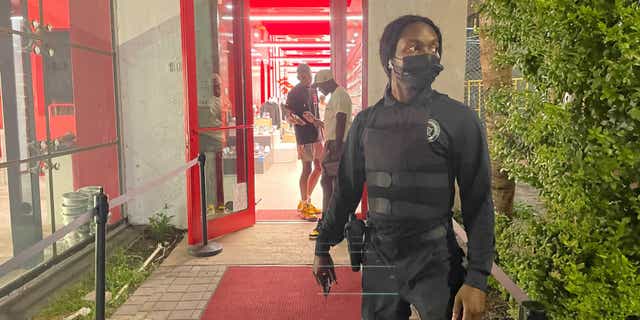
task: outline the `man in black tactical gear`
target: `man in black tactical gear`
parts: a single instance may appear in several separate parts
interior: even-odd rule
[[[358,114],[351,127],[340,164],[336,190],[328,210],[323,217],[317,241],[313,271],[319,282],[334,281],[329,248],[342,240],[345,223],[360,201],[364,184],[368,190],[367,230],[362,279],[362,319],[409,319],[411,303],[415,306],[422,319],[479,319],[484,311],[488,276],[491,270],[494,248],[494,215],[490,184],[490,164],[484,131],[475,113],[466,106],[431,88],[432,83],[441,71],[442,37],[439,29],[429,18],[417,16],[403,16],[390,23],[385,29],[380,44],[381,61],[389,78],[389,83],[383,98],[375,105]],[[454,182],[460,187],[464,225],[469,238],[466,270],[462,265],[463,253],[456,241],[451,222],[454,197]]]

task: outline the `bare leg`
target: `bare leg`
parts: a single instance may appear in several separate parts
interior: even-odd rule
[[[308,193],[307,192],[312,168],[311,167],[312,163],[310,162],[306,162],[302,161],[303,167],[299,182],[301,200],[306,201],[308,197]]]
[[[320,159],[316,159],[313,163],[314,163],[313,170],[308,178],[307,199],[311,199],[310,198],[319,180],[320,176],[322,172],[321,165],[321,161]]]

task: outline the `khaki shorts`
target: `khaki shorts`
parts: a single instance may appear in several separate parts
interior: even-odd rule
[[[323,153],[323,147],[321,142],[315,142],[315,143],[300,145],[297,146],[298,155],[298,159],[304,162],[311,162],[315,160],[319,160],[322,159]]]

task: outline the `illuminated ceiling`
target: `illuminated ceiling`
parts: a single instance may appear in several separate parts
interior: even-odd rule
[[[330,63],[330,27],[329,0],[250,0],[250,16],[253,47],[252,56],[256,59],[267,59],[271,62],[278,61],[281,66],[294,66],[301,62],[308,62],[311,66],[322,67],[328,67]],[[347,0],[347,35],[348,47],[353,47],[358,43],[362,25],[362,0]]]

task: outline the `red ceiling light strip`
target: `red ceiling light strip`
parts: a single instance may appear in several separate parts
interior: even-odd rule
[[[269,48],[274,47],[293,50],[298,50],[293,48],[330,48],[330,42],[260,42],[258,43],[254,43],[252,47],[259,48]],[[346,45],[349,47],[355,47],[355,44],[351,43]]]
[[[279,8],[302,7],[308,8],[315,7],[319,8],[322,7],[329,7],[330,3],[330,0],[250,0],[249,4],[251,8],[266,8],[281,7]],[[347,0],[347,6],[351,5],[352,0]]]
[[[298,16],[290,16],[280,15],[282,16],[275,15],[270,16],[250,16],[250,21],[330,21],[330,15],[320,15]],[[346,17],[348,21],[359,21],[363,20],[363,16],[359,15],[351,15]],[[233,16],[222,16],[222,20],[233,20]]]

